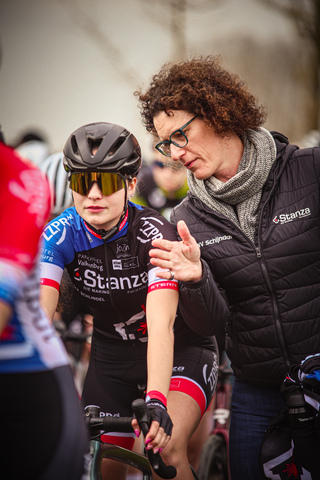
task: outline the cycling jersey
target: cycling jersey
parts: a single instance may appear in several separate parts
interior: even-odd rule
[[[39,240],[42,229],[48,217],[50,208],[50,199],[48,185],[42,173],[28,162],[23,160],[10,148],[0,143],[1,186],[0,197],[0,301],[10,306],[13,313],[0,337],[0,373],[34,372],[41,371],[63,365],[68,362],[63,346],[56,336],[47,318],[39,305],[39,279],[38,256]],[[16,232],[11,235],[12,229]],[[23,231],[23,235],[18,234]]]
[[[43,233],[43,245],[41,259],[41,283],[59,289],[65,267],[75,288],[75,294],[82,299],[90,309],[93,315],[93,336],[89,367],[82,394],[83,407],[89,404],[99,405],[107,415],[126,416],[131,415],[131,401],[142,395],[141,389],[145,388],[147,380],[147,338],[146,299],[148,292],[158,289],[178,289],[178,281],[161,279],[156,276],[156,269],[150,262],[149,255],[152,240],[156,238],[177,239],[176,229],[159,213],[152,209],[129,202],[126,215],[121,223],[119,232],[110,239],[105,241],[79,216],[74,207],[68,209],[47,225]],[[203,337],[191,331],[182,318],[178,310],[174,324],[175,342],[175,355],[170,390],[182,392],[194,398],[203,414],[212,398],[216,383],[218,359],[216,341],[211,337]],[[104,440],[131,449],[133,445],[133,438],[128,434],[113,434],[104,435]],[[62,297],[66,297],[64,288]]]
[[[157,268],[150,263],[149,256],[152,240],[156,238],[165,238],[169,240],[177,240],[176,229],[157,212],[147,207],[142,207],[129,201],[127,213],[120,227],[120,231],[106,242],[86,224],[73,207],[66,210],[46,227],[43,233],[43,245],[41,259],[41,284],[59,288],[65,266],[77,292],[89,307],[94,317],[94,335],[102,341],[111,343],[127,341],[134,342],[147,342],[146,305],[147,293],[156,289],[178,289],[178,282],[160,279],[156,275]],[[175,324],[175,337],[177,342],[197,343],[203,339],[190,331],[178,313]]]

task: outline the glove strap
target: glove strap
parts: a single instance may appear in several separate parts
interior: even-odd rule
[[[166,409],[167,405],[167,400],[166,398],[161,392],[153,390],[154,391],[151,391],[147,392],[146,399],[146,403],[148,403],[151,399],[153,400],[155,399],[160,401],[165,407]]]

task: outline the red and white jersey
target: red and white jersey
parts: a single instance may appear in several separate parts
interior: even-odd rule
[[[40,236],[50,213],[50,191],[47,181],[42,173],[30,163],[22,159],[10,148],[0,142],[0,164],[1,168],[0,187],[0,301],[10,306],[12,310],[12,315],[0,337],[0,373],[11,373],[37,371],[45,370],[68,363],[67,356],[63,345],[51,325],[49,320],[40,307],[39,300],[39,289],[40,285],[38,261]]]

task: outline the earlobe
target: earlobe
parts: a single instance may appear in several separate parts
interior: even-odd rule
[[[128,198],[132,198],[130,197],[134,196],[136,188],[137,179],[135,176],[131,181],[129,185],[128,186]]]

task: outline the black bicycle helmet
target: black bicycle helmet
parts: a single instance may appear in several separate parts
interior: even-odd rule
[[[64,156],[63,162],[67,171],[81,171],[85,170],[98,171],[107,171],[119,173],[125,176],[135,176],[138,172],[141,166],[141,150],[137,139],[128,131],[125,128],[115,124],[102,122],[98,122],[85,125],[74,131],[67,140],[63,150]],[[92,154],[93,148],[97,148],[96,154]]]

